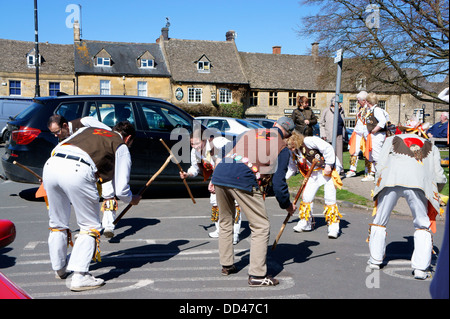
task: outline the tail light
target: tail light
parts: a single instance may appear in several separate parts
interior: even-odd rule
[[[26,145],[33,141],[33,140],[42,132],[38,129],[22,126],[17,130],[12,131],[12,140],[16,142],[16,144],[22,145]]]

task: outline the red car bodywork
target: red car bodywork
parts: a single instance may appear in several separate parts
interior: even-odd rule
[[[0,272],[0,299],[32,299],[30,295],[29,295],[23,290],[11,281],[5,276]]]
[[[4,247],[5,247],[13,242],[16,236],[16,231],[15,226],[11,221],[7,220],[1,220],[0,218],[0,249]]]

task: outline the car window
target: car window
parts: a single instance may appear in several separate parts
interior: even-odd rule
[[[228,121],[219,119],[209,119],[205,126],[208,128],[212,128],[216,129],[220,131],[226,131],[230,130],[230,125],[229,127]]]
[[[253,129],[261,128],[262,126],[258,124],[251,122],[238,119],[236,119],[237,122],[244,126],[248,128]]]
[[[71,121],[75,119],[79,118],[82,116],[83,106],[84,106],[84,102],[72,102],[68,103],[62,103],[58,106],[56,111],[55,113],[63,116],[67,121]]]
[[[34,115],[36,109],[37,110],[37,113],[43,104],[38,103],[34,103],[29,106],[29,107],[25,109],[21,112],[14,118],[17,120],[26,120],[30,118],[31,118],[32,115]]]
[[[96,118],[105,124],[111,127],[115,126],[119,122],[127,120],[134,125],[135,121],[133,112],[131,102],[115,101],[101,101],[90,104],[90,111],[89,116]]]
[[[165,131],[169,132],[176,128],[187,128],[191,133],[192,128],[190,120],[180,113],[172,109],[160,104],[154,103],[142,103],[138,102],[137,104],[139,108],[141,108],[145,117],[146,122],[150,130]]]

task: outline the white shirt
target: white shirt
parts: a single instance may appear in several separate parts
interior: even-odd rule
[[[117,149],[115,153],[115,168],[113,181],[102,183],[102,198],[113,198],[115,194],[120,200],[128,204],[132,199],[132,193],[130,189],[129,184],[131,165],[131,156],[128,148],[126,144],[122,144]],[[82,132],[87,128],[85,127],[79,129],[76,133],[72,135],[67,139],[59,143],[52,152],[52,154],[59,152],[65,154],[75,155],[80,157],[90,164],[94,172],[97,172],[97,168],[88,153],[77,147],[72,145],[63,145],[73,137]]]
[[[201,153],[192,147],[191,154],[191,165],[187,172],[187,173],[193,177],[197,176],[200,172],[200,168],[198,164],[203,160],[208,162],[215,169],[215,160],[222,154],[216,154],[212,157],[208,158],[207,157],[208,152],[211,152],[213,146],[216,150],[220,150],[225,147],[226,150],[225,155],[229,151],[231,151],[226,148],[231,147],[231,141],[224,137],[215,137],[212,142],[212,146],[209,140],[206,140],[206,144],[204,149]]]
[[[309,136],[304,138],[304,144],[307,148],[311,149],[315,149],[319,151],[323,155],[325,162],[325,164],[331,166],[335,165],[337,171],[339,172],[343,169],[342,165],[337,157],[331,144],[318,137],[314,136]],[[293,160],[293,156],[291,156],[286,176],[286,180],[287,179],[296,174],[298,170],[297,163]],[[296,152],[297,161],[301,161],[305,159],[301,153],[302,152],[298,152],[298,155]],[[307,163],[310,165],[312,163]]]

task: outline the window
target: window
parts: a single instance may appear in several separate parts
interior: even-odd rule
[[[356,89],[359,91],[366,90],[366,79],[365,77],[361,77],[356,79]]]
[[[200,88],[188,88],[188,103],[202,103],[202,89]]]
[[[138,81],[137,84],[137,95],[140,96],[148,96],[147,87],[147,82],[143,81]]]
[[[110,95],[110,81],[108,80],[100,80],[100,95]]]
[[[230,126],[227,120],[217,119],[211,119],[207,121],[208,122],[204,125],[208,128],[216,129],[220,131],[228,131],[230,130]]]
[[[254,92],[254,91],[250,93],[250,100],[249,102],[250,106],[257,106],[258,104],[258,92]]]
[[[93,105],[91,105],[91,112],[90,116],[98,119],[108,126],[112,127],[119,122],[127,120],[134,125],[135,122],[131,102],[124,101],[122,102],[115,101],[102,101],[97,103],[97,108],[93,109]],[[100,118],[98,117],[97,112],[100,116]]]
[[[310,107],[315,107],[316,105],[316,93],[308,93],[308,98]]]
[[[30,67],[35,67],[36,57],[34,48],[30,53],[27,54],[27,66]],[[38,64],[40,65],[42,61],[41,55],[39,53],[38,58]]]
[[[57,96],[57,93],[60,92],[60,83],[58,82],[49,82],[49,96]]]
[[[219,89],[219,103],[222,104],[231,104],[232,102],[232,94],[231,90],[227,89]]]
[[[379,100],[378,103],[378,105],[381,109],[386,110],[386,101],[384,100]]]
[[[9,95],[21,95],[21,81],[17,81],[11,80],[9,82]]]
[[[269,92],[269,106],[277,106],[278,104],[278,93],[276,92]]]
[[[356,123],[356,119],[354,118],[345,118],[344,121],[345,125],[347,129],[353,129],[355,127]]]
[[[359,105],[357,101],[358,100],[350,100],[349,103],[349,115],[356,115],[358,111],[358,107]]]
[[[55,113],[63,116],[63,117],[69,121],[71,121],[75,119],[80,118],[82,115],[84,104],[84,102],[73,102],[69,103],[62,103],[58,106],[56,111]]]
[[[141,59],[141,68],[154,68],[154,60],[148,59]]]
[[[137,102],[138,107],[142,108],[146,121],[148,125],[148,129],[153,130],[171,132],[173,129],[178,127],[187,129],[190,131],[192,130],[190,122],[183,116],[175,110],[168,108],[163,105],[152,103],[145,103]]]
[[[289,98],[288,105],[292,107],[295,107],[297,103],[296,104],[297,97],[297,93],[295,92],[289,92]]]
[[[110,67],[111,65],[111,59],[108,57],[97,57],[97,64],[95,65],[99,66],[103,66]]]
[[[209,73],[210,71],[210,62],[206,61],[198,61],[197,67],[199,72],[205,73]]]

